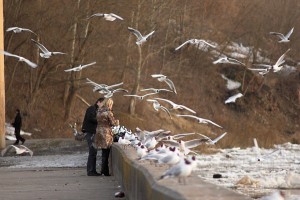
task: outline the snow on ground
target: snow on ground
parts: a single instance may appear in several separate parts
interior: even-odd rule
[[[241,148],[224,149],[219,153],[212,155],[201,155],[197,156],[198,162],[198,168],[195,173],[200,177],[205,180],[212,183],[223,186],[252,197],[259,197],[267,194],[275,190],[282,189],[288,193],[294,189],[300,189],[300,145],[288,143],[282,145],[275,145],[275,149],[260,149],[261,156],[258,162],[258,155],[254,149],[255,148],[239,149]],[[298,192],[298,196],[290,194],[289,199],[300,199],[300,196]],[[221,174],[223,178],[213,178],[213,174]]]

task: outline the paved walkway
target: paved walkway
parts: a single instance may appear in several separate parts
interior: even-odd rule
[[[115,192],[121,191],[118,183],[113,176],[109,177],[102,176],[98,177],[88,177],[86,174],[85,168],[18,168],[14,169],[10,168],[0,168],[0,200],[40,200],[44,199],[49,200],[81,200],[85,199],[89,200],[104,199],[106,200],[119,199],[114,197]]]

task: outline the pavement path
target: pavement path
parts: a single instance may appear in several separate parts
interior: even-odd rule
[[[118,185],[118,183],[113,176],[109,177],[102,176],[98,177],[91,177],[87,176],[84,168],[54,168],[20,169],[0,168],[0,199],[5,200],[40,200],[44,199],[59,200],[84,200],[82,199],[95,200],[104,199],[109,200],[118,199],[114,197],[115,192],[121,191],[121,189]]]

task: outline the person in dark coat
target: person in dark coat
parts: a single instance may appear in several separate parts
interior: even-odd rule
[[[100,176],[101,174],[96,171],[96,162],[97,152],[97,148],[93,145],[95,137],[97,125],[97,121],[96,117],[97,113],[97,110],[103,106],[103,102],[106,98],[99,98],[94,105],[91,106],[87,108],[84,119],[82,127],[82,132],[87,134],[86,135],[86,139],[88,144],[89,150],[89,152],[87,164],[87,175],[90,176]]]
[[[15,132],[16,140],[14,144],[14,145],[18,145],[19,143],[19,141],[21,141],[23,145],[25,141],[26,140],[22,137],[21,137],[20,133],[22,125],[22,118],[20,112],[20,110],[18,109],[16,109],[16,114],[13,124],[12,122],[12,126],[15,128]]]

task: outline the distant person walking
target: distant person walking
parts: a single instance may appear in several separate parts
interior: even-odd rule
[[[96,164],[97,148],[92,144],[94,144],[96,131],[97,125],[97,121],[96,117],[97,113],[97,110],[103,106],[103,102],[106,98],[99,98],[94,105],[90,106],[86,111],[82,127],[82,132],[87,134],[86,135],[86,139],[88,144],[89,150],[89,152],[87,164],[87,175],[90,176],[100,176],[101,174],[96,171]]]
[[[113,105],[113,100],[110,98],[105,101],[104,107],[100,108],[97,114],[97,118],[98,124],[96,134],[96,138],[95,140],[97,148],[101,148],[102,150],[102,160],[101,175],[110,176],[108,162],[111,146],[113,142],[113,137],[112,126],[115,126],[119,125],[119,120],[116,120],[113,115],[112,109]]]
[[[20,133],[22,125],[22,118],[20,112],[20,110],[18,109],[16,109],[16,114],[13,124],[12,122],[12,126],[15,128],[15,132],[16,140],[14,144],[14,145],[18,145],[19,143],[19,141],[21,141],[23,145],[25,141],[26,140],[22,137],[21,137]]]

